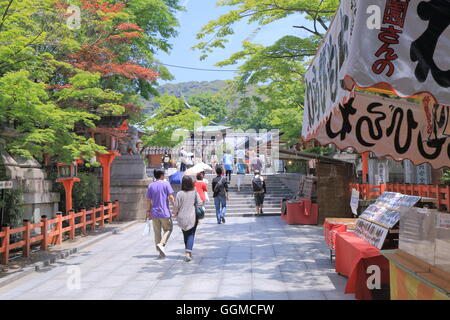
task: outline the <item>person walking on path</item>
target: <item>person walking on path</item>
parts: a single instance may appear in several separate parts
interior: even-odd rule
[[[256,156],[253,160],[253,168],[252,168],[254,172],[258,171],[260,174],[263,166],[262,163],[262,162],[259,157],[260,156]]]
[[[215,170],[218,164],[219,163],[218,158],[215,152],[215,150],[212,150],[211,153],[210,163],[212,168],[213,168],[213,169],[215,173]]]
[[[223,159],[224,168],[225,170],[225,174],[227,178],[229,183],[231,183],[231,177],[233,170],[234,159],[232,155],[230,150],[227,150],[227,152],[224,156]]]
[[[170,237],[173,227],[169,205],[169,201],[174,205],[174,198],[173,194],[174,192],[170,184],[164,180],[165,176],[163,169],[156,169],[154,172],[155,181],[148,186],[146,197],[148,200],[147,218],[153,220],[153,225],[156,248],[160,255],[160,259],[166,257],[165,248]]]
[[[237,184],[238,192],[240,192],[242,182],[242,178],[244,177],[248,167],[247,164],[244,163],[244,159],[238,159],[237,170]]]
[[[266,184],[263,178],[260,174],[260,170],[255,170],[254,173],[255,175],[252,181],[252,184],[255,202],[256,212],[257,215],[262,215],[263,213],[263,205],[266,192]]]
[[[166,152],[162,159],[163,167],[166,171],[167,170],[171,167],[171,155]]]
[[[209,203],[208,189],[207,184],[207,180],[204,179],[205,172],[201,172],[196,175],[197,180],[195,183],[195,188],[201,200],[199,204],[204,210],[205,212],[205,204],[208,200]]]
[[[226,211],[227,200],[229,200],[228,191],[228,183],[226,178],[222,176],[223,169],[219,166],[216,169],[217,178],[216,176],[212,181],[212,185],[214,202],[216,211],[216,216],[218,224],[225,223],[225,219]]]
[[[198,224],[198,219],[196,215],[195,205],[200,203],[201,199],[196,191],[193,179],[189,176],[184,176],[182,180],[181,191],[177,193],[173,212],[173,216],[176,217],[178,226],[180,227],[183,233],[185,246],[185,261],[188,262],[192,260],[192,252],[194,244],[195,235]]]
[[[186,171],[187,152],[184,149],[184,147],[182,147],[179,155],[180,159],[180,171],[184,172],[185,171]]]

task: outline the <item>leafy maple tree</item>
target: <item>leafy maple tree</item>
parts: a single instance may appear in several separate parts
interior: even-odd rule
[[[153,59],[153,53],[159,50],[170,50],[167,39],[175,34],[176,21],[175,13],[179,8],[176,0],[109,1],[97,0],[70,1],[71,4],[79,5],[83,13],[80,30],[72,30],[66,25],[68,1],[46,0],[9,0],[0,2],[0,136],[9,152],[30,158],[42,159],[44,154],[53,156],[59,161],[69,161],[80,156],[88,160],[96,153],[105,150],[88,137],[77,134],[76,127],[93,128],[100,117],[114,115],[138,115],[140,111],[139,96],[150,92],[158,76],[170,78],[168,72]],[[140,12],[144,8],[155,8],[154,13],[167,17],[162,26],[155,26],[156,17],[145,12]]]

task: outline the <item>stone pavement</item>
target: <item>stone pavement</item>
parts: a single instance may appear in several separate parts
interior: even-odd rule
[[[143,227],[141,223],[118,234],[109,237],[63,260],[57,262],[48,268],[28,275],[0,289],[0,299],[187,299],[191,300],[220,299],[353,299],[353,295],[344,295],[345,278],[336,274],[329,260],[329,251],[324,241],[322,228],[314,226],[289,226],[278,217],[230,217],[225,224],[217,225],[214,219],[204,219],[198,229],[193,255],[194,261],[187,263],[183,261],[184,247],[182,234],[176,223],[167,248],[168,258],[158,261],[152,234],[151,238],[142,236]],[[77,288],[76,278],[79,273],[82,284]]]

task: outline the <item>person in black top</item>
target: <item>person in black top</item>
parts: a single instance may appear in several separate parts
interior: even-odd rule
[[[215,207],[216,211],[216,215],[218,224],[225,223],[226,207],[227,200],[229,200],[228,191],[228,182],[226,178],[222,176],[223,168],[217,165],[216,170],[217,177],[212,180],[212,187]]]

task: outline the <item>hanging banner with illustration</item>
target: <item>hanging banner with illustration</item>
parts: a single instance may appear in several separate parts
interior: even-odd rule
[[[434,129],[429,133],[424,108],[421,104],[410,103],[403,100],[389,99],[367,94],[356,93],[345,103],[336,108],[332,113],[314,133],[312,137],[324,144],[332,143],[341,149],[352,147],[359,153],[369,151],[373,152],[379,157],[389,156],[395,160],[410,159],[416,166],[428,161],[435,169],[450,165],[450,139],[438,138]],[[430,106],[432,113],[443,114],[442,125],[448,125],[450,115],[449,108],[441,105]]]
[[[341,1],[341,5],[322,45],[306,76],[306,90],[303,129],[302,136],[307,141],[317,128],[339,104],[347,100],[349,94],[341,86],[343,81],[361,88],[382,86],[391,90],[401,97],[408,97],[423,93],[431,95],[436,100],[431,102],[450,106],[450,32],[450,0],[364,0],[352,1]]]

